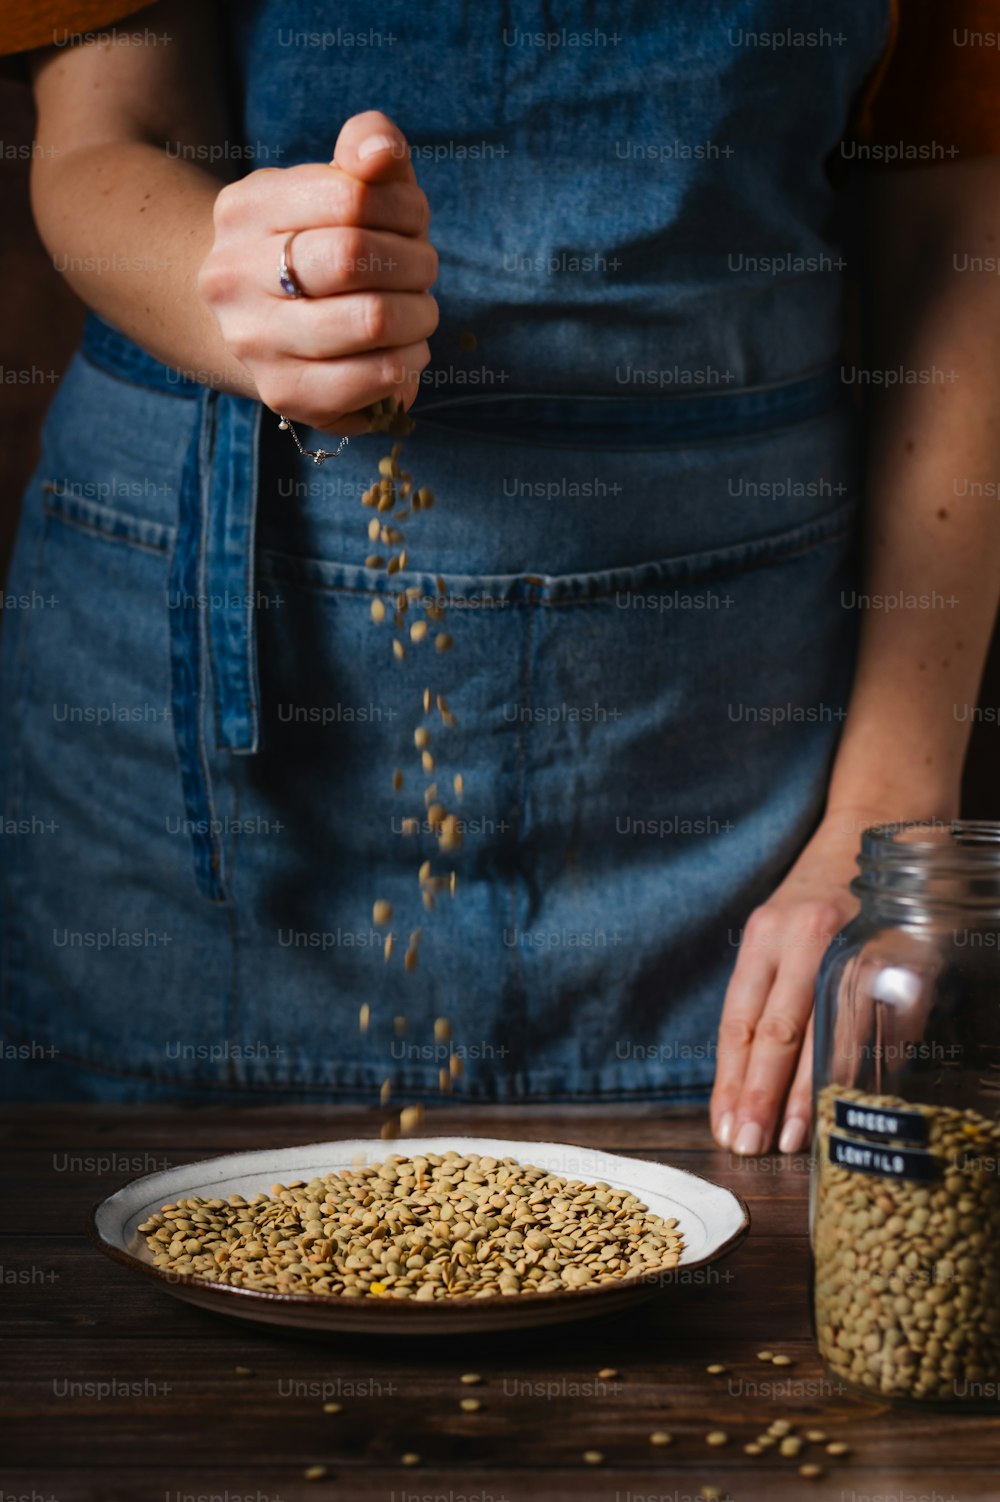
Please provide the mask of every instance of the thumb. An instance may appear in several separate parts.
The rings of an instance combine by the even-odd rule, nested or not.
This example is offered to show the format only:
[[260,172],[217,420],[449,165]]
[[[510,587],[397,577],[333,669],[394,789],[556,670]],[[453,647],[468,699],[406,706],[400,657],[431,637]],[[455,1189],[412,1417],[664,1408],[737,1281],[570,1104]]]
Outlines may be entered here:
[[350,175],[365,182],[416,181],[410,158],[408,144],[400,129],[383,113],[373,110],[354,115],[347,120],[339,133],[333,158],[334,165]]

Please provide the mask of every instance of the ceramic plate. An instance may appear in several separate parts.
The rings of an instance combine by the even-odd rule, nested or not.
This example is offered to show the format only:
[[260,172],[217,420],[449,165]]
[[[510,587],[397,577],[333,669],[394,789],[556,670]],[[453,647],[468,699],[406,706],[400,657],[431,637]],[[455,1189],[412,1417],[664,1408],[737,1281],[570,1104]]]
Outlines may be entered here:
[[[188,1164],[135,1179],[99,1204],[91,1216],[91,1236],[103,1252],[137,1272],[157,1281],[167,1293],[216,1312],[266,1324],[334,1331],[419,1335],[495,1330],[558,1323],[615,1312],[689,1282],[692,1270],[714,1261],[737,1246],[750,1228],[749,1212],[741,1198],[728,1189],[679,1168],[565,1144],[458,1137],[406,1138],[393,1143],[370,1139],[326,1142],[277,1150],[242,1152]],[[628,1276],[619,1282],[545,1294],[437,1301],[429,1303],[378,1298],[343,1299],[336,1296],[282,1293],[221,1284],[156,1268],[137,1226],[164,1204],[195,1196],[214,1198],[269,1192],[272,1183],[322,1176],[336,1170],[379,1161],[392,1154],[442,1154],[451,1150],[501,1158],[509,1156],[573,1180],[602,1181],[635,1194],[658,1216],[676,1217],[686,1245],[679,1266],[672,1271]]]

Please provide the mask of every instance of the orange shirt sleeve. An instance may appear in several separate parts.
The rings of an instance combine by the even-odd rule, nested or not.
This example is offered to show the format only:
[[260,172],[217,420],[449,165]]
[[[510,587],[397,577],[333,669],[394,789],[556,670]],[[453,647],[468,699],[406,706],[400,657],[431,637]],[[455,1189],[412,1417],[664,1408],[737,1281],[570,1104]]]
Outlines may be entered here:
[[893,26],[888,49],[870,82],[852,135],[871,150],[870,160],[875,164],[901,167],[955,160],[968,156],[1000,154],[1000,0],[893,0]]
[[87,35],[142,10],[148,11],[137,31],[155,33],[157,7],[139,4],[132,0],[34,0],[30,5],[18,4],[16,0],[5,0],[0,12],[0,55],[8,55],[51,46],[70,46]]

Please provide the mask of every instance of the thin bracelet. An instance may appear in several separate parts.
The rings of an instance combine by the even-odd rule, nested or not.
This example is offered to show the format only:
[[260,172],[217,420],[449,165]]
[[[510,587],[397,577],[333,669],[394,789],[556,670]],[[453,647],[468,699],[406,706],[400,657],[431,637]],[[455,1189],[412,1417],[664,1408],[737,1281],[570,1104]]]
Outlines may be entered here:
[[321,466],[327,459],[339,457],[342,451],[349,443],[349,438],[345,436],[340,441],[337,451],[328,451],[322,448],[313,450],[304,448],[301,443],[294,427],[290,421],[279,413],[279,420],[278,426],[281,431],[289,430],[301,456],[311,458],[316,466]]

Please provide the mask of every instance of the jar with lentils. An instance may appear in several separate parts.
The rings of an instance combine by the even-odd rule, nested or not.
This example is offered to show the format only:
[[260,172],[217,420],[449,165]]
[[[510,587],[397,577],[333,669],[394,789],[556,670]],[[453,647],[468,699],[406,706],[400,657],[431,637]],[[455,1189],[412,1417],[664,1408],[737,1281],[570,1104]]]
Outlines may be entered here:
[[954,822],[878,826],[865,830],[853,890],[862,903],[857,917],[836,936],[824,958],[817,981],[814,1066],[814,1134],[810,1205],[813,1315],[818,1348],[830,1372],[854,1389],[883,1400],[996,1408],[1000,1399],[1000,823]]

